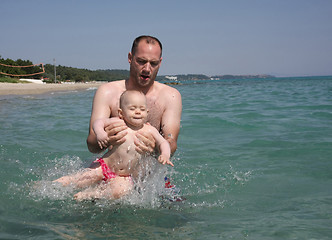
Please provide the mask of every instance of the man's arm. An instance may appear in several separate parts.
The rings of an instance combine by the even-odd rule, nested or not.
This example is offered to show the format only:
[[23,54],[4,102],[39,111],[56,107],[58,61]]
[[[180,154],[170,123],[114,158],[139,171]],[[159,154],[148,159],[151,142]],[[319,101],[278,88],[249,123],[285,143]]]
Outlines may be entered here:
[[[98,153],[102,151],[98,144],[97,139],[92,127],[95,120],[99,119],[108,118],[111,116],[111,105],[109,101],[114,101],[114,98],[118,96],[115,94],[113,89],[111,88],[109,84],[104,84],[98,88],[94,97],[92,107],[89,130],[89,134],[87,138],[87,145],[90,152],[94,153]],[[124,122],[120,119],[113,123],[106,127],[105,126],[105,130],[109,137],[109,141],[110,145],[118,144],[126,140],[123,138],[126,134],[125,129],[127,128]]]
[[172,88],[172,90],[168,95],[169,99],[167,99],[167,105],[161,120],[161,128],[163,135],[164,138],[169,142],[171,150],[171,154],[173,155],[177,148],[177,142],[180,130],[180,125],[182,110],[182,103],[181,94],[176,89]]

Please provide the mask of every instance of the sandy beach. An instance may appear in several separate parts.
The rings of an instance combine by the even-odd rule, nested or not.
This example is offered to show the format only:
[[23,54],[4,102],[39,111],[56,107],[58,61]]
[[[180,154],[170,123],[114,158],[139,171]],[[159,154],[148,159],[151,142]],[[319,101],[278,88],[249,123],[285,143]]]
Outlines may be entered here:
[[18,95],[43,94],[51,92],[62,91],[67,91],[82,90],[94,87],[98,87],[97,88],[101,85],[105,83],[106,82],[91,82],[89,83],[85,83],[63,84],[47,84],[25,83],[0,83],[0,95]]

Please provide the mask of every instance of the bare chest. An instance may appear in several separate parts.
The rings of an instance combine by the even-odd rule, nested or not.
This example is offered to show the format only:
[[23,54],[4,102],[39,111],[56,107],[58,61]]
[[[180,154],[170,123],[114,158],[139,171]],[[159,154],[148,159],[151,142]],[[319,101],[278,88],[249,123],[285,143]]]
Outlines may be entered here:
[[147,99],[147,105],[149,110],[148,117],[148,122],[153,126],[159,131],[160,131],[161,127],[161,123],[162,117],[165,107],[161,103],[157,102],[155,98],[151,99]]

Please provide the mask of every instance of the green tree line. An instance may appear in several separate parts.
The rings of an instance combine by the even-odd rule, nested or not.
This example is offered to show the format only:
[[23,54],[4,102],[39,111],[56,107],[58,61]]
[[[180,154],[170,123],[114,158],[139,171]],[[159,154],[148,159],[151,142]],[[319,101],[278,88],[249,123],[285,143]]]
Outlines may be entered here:
[[[56,66],[56,75],[57,81],[73,81],[77,82],[100,81],[113,81],[118,80],[125,79],[129,77],[129,70],[96,70],[82,69],[70,67],[63,66],[59,65],[60,66]],[[44,77],[53,81],[54,81],[54,65],[46,64],[45,67],[45,72]]]
[[[25,75],[32,74],[40,72],[42,72],[41,65],[40,66],[26,67],[22,68],[16,67],[11,67],[0,65],[0,72],[5,73],[7,73],[5,74],[0,74],[0,75],[5,76],[8,74],[13,75]],[[18,59],[15,61],[11,59],[8,58],[6,59],[1,58],[1,55],[0,58],[0,63],[3,64],[11,66],[29,66],[34,64],[29,60],[26,60]],[[40,78],[43,76],[40,74],[37,75],[34,75],[35,77]]]
[[[92,70],[69,67],[58,65],[56,68],[56,81],[72,81],[77,82],[100,81],[113,81],[117,80],[126,79],[129,77],[129,70]],[[24,75],[37,73],[42,71],[41,65],[32,67],[16,68],[18,67],[11,67],[0,65],[0,72],[9,74],[14,75]],[[55,82],[54,65],[48,64],[44,64],[45,73],[34,75],[30,78],[39,79],[43,78],[46,82]],[[11,59],[3,59],[0,55],[0,63],[7,65],[14,66],[23,66],[34,65],[30,60],[25,60],[19,59],[15,61]],[[7,76],[5,75],[0,73],[0,76]]]

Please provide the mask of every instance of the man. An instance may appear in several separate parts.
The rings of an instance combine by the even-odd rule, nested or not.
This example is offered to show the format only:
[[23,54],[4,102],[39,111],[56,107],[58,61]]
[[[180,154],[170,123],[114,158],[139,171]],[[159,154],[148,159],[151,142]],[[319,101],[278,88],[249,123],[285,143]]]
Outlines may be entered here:
[[[133,43],[131,51],[128,55],[128,61],[130,65],[130,74],[129,79],[125,80],[110,82],[99,87],[94,97],[90,122],[89,134],[87,140],[88,150],[94,153],[98,153],[102,150],[98,145],[96,137],[92,128],[93,122],[97,119],[112,117],[118,117],[118,111],[120,95],[126,90],[137,90],[143,92],[146,96],[149,113],[147,122],[157,129],[170,144],[172,154],[177,150],[177,141],[180,129],[180,122],[182,110],[182,102],[180,93],[174,88],[155,81],[162,59],[162,45],[157,38],[149,36],[139,36]],[[119,119],[115,123],[108,125],[105,129],[109,137],[108,146],[113,146],[124,142],[127,127],[123,121]],[[142,131],[138,131],[136,135],[138,139],[135,143],[137,151],[141,153],[148,152],[152,153],[156,143],[150,133]]]

